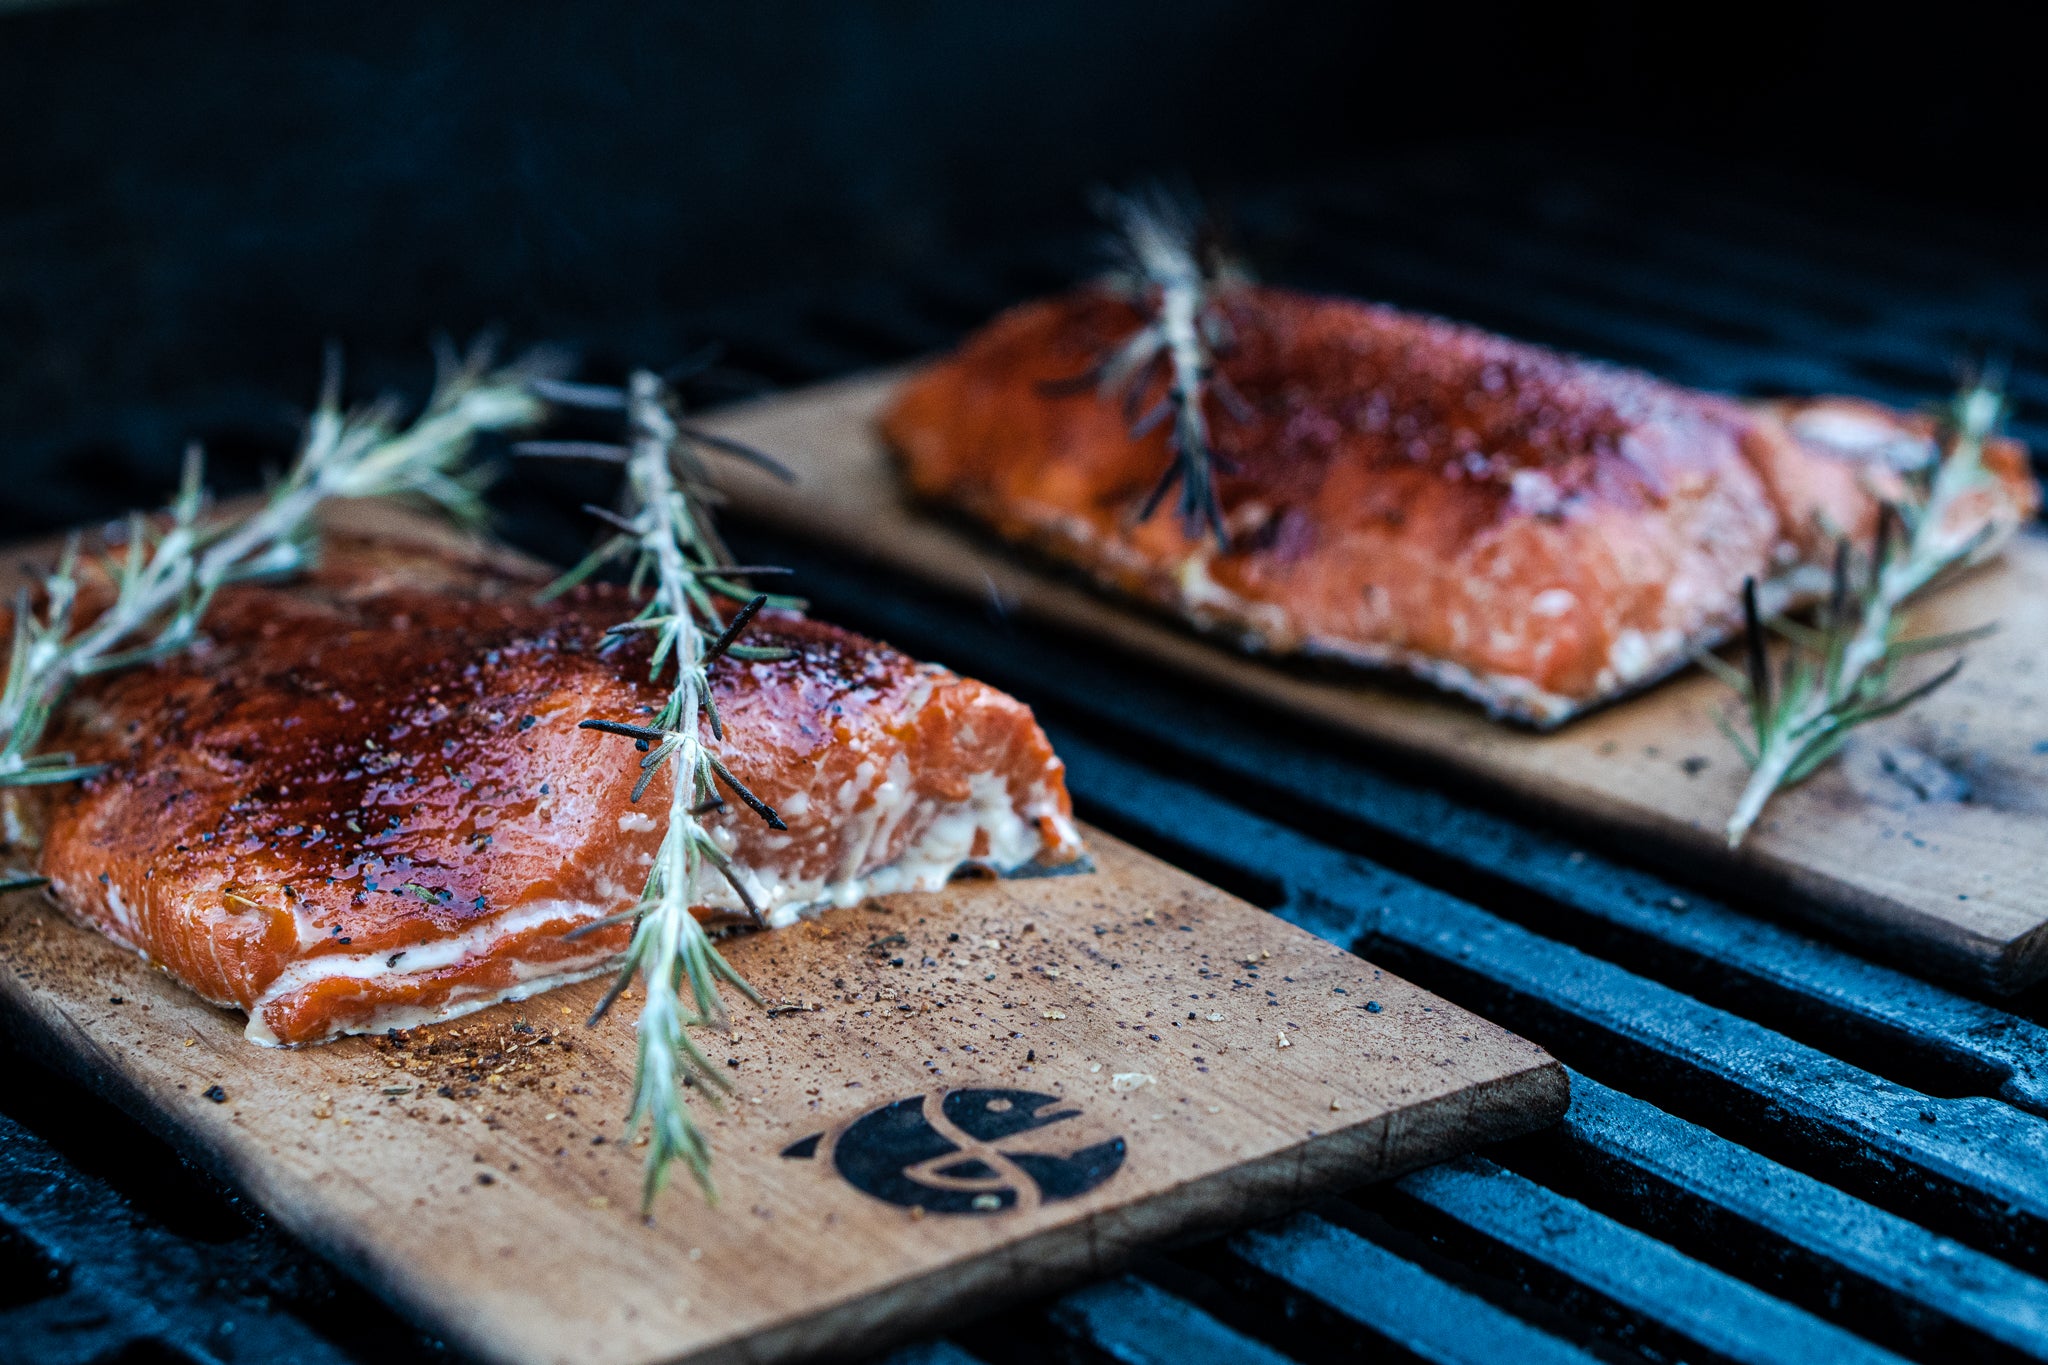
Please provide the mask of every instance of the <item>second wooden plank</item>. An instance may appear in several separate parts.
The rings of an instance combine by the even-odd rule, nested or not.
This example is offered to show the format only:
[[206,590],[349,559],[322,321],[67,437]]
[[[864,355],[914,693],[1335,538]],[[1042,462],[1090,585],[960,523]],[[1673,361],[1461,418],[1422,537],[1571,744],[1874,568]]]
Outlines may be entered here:
[[2048,977],[2048,536],[2024,533],[1999,563],[1938,594],[1914,613],[1914,627],[1935,632],[1999,622],[1999,634],[1971,648],[1969,666],[1955,683],[1906,713],[1858,732],[1837,762],[1777,801],[1739,854],[1727,850],[1721,828],[1747,773],[1714,721],[1729,699],[1720,683],[1695,671],[1545,736],[1497,725],[1467,705],[1360,678],[1354,681],[1246,658],[1137,608],[1113,602],[905,503],[892,461],[875,435],[874,419],[902,374],[887,372],[728,409],[707,425],[778,454],[800,475],[794,488],[743,469],[729,480],[737,512],[983,599],[993,593],[1027,613],[1098,637],[1135,656],[1397,749],[1431,772],[1456,772],[1633,851],[1670,859],[1725,888],[1744,909],[1797,912],[1918,965],[2008,991]]

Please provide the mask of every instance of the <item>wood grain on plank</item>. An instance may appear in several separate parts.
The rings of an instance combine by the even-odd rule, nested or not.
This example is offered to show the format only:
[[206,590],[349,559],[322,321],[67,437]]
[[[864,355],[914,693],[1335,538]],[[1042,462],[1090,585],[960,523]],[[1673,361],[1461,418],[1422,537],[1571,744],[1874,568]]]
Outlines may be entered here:
[[[351,1267],[421,1322],[487,1359],[510,1362],[762,1361],[851,1349],[1112,1265],[1128,1247],[1194,1226],[1240,1221],[1346,1182],[1380,1178],[1557,1120],[1567,1100],[1563,1070],[1533,1045],[1096,831],[1087,832],[1097,872],[1027,880],[958,882],[942,893],[897,895],[731,944],[731,959],[776,1008],[739,1013],[731,1036],[703,1039],[734,1084],[721,1114],[704,1107],[724,1202],[713,1211],[684,1183],[664,1195],[651,1224],[637,1217],[642,1150],[618,1139],[634,1062],[628,1007],[593,1031],[582,1024],[603,983],[590,982],[393,1039],[352,1038],[303,1051],[262,1050],[243,1040],[241,1016],[208,1006],[136,957],[69,923],[32,894],[0,898],[0,999],[9,1018],[228,1175],[302,1238]],[[922,1161],[930,1209],[862,1192],[845,1175]],[[955,1119],[1070,1112],[1069,1117],[976,1146]],[[933,1130],[967,1143],[957,1161],[915,1145]],[[889,1104],[904,1106],[850,1138],[851,1124]]]
[[901,373],[867,376],[726,411],[707,424],[778,454],[800,475],[793,488],[741,470],[729,480],[738,514],[835,544],[941,585],[1095,635],[1127,652],[1397,750],[1421,764],[1426,778],[1444,772],[1475,781],[1633,851],[1671,860],[1725,888],[1741,909],[1805,914],[1856,940],[1998,989],[2016,989],[2048,975],[2048,535],[2024,533],[1999,562],[1938,593],[1911,615],[1914,629],[1931,633],[1998,622],[1997,635],[1971,647],[1963,676],[1927,701],[1856,734],[1838,762],[1776,801],[1739,854],[1727,851],[1721,830],[1747,772],[1714,721],[1730,700],[1724,687],[1698,670],[1543,736],[1491,723],[1473,707],[1403,686],[1262,662],[1198,638],[1179,625],[1102,596],[953,524],[906,506],[891,460],[874,435],[874,419]]

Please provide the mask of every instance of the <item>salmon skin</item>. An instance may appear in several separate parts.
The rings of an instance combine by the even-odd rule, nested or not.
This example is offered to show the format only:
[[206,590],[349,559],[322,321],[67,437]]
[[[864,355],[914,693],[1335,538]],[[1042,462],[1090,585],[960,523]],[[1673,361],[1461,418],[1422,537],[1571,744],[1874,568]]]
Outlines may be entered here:
[[[1757,578],[1774,606],[1806,599],[1823,586],[1838,532],[1868,541],[1902,466],[1933,453],[1934,423],[1850,398],[1743,404],[1444,321],[1344,299],[1243,284],[1216,296],[1231,342],[1216,364],[1241,401],[1206,406],[1229,548],[1165,515],[1133,518],[1170,460],[1167,427],[1133,438],[1130,419],[1158,395],[1124,406],[1071,383],[1148,321],[1124,296],[1094,287],[1012,309],[903,386],[880,423],[914,495],[966,513],[1003,537],[1078,566],[1099,583],[1257,652],[1318,656],[1414,673],[1506,717],[1544,727],[1668,674],[1739,627],[1743,580]],[[2035,514],[2039,496],[2019,445],[1997,440],[1985,452],[2000,489],[1964,510],[2006,534]]]
[[[63,911],[156,962],[209,1001],[246,1011],[252,1041],[287,1045],[438,1020],[605,971],[628,941],[624,924],[571,939],[568,931],[634,904],[663,833],[667,776],[630,804],[634,755],[626,741],[577,727],[584,718],[645,719],[666,694],[649,681],[645,636],[605,649],[604,628],[633,614],[622,589],[594,586],[536,606],[533,582],[444,553],[341,538],[312,575],[286,586],[238,586],[219,594],[202,644],[182,657],[95,681],[70,700],[49,743],[112,766],[98,777],[40,798],[41,869]],[[746,641],[791,651],[781,662],[717,661],[710,676],[727,739],[715,748],[788,826],[778,833],[735,801],[706,819],[771,926],[873,894],[938,887],[967,865],[1000,872],[1081,855],[1060,762],[1026,707],[999,691],[797,613],[765,610]],[[734,919],[742,910],[733,888],[710,870],[698,887],[700,919]]]

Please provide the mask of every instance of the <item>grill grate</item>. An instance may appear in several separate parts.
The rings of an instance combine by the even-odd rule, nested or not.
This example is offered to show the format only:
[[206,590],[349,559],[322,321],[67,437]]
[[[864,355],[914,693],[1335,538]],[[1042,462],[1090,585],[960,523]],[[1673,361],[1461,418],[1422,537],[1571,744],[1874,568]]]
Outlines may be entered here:
[[[1532,827],[1381,753],[1257,715],[1065,636],[787,542],[741,534],[745,557],[789,563],[824,614],[1007,687],[1036,707],[1065,757],[1083,815],[1546,1045],[1573,1068],[1574,1108],[1559,1129],[1318,1204],[1294,1218],[1149,1252],[1122,1277],[1000,1313],[888,1357],[892,1365],[1043,1361],[1321,1361],[1372,1352],[1433,1361],[2048,1360],[2048,1080],[2040,995],[1997,1003],[1918,978],[1911,969],[1770,919],[1576,836]],[[1945,394],[1957,359],[1986,352],[2012,362],[2018,433],[2048,453],[2048,277],[2016,238],[1754,179],[1663,177],[1623,157],[1503,144],[1385,166],[1348,180],[1270,187],[1235,200],[1237,235],[1265,275],[1435,310],[1722,390],[1842,390],[1910,404]],[[0,1053],[12,1086],[0,1092],[0,1360],[434,1360],[443,1354],[105,1106],[20,1057]],[[694,322],[740,365],[784,386],[914,355],[1090,267],[1090,240],[1080,232],[935,264],[917,279],[772,299]],[[516,538],[559,559],[580,549],[584,528],[560,512],[598,491],[550,468],[503,498]]]

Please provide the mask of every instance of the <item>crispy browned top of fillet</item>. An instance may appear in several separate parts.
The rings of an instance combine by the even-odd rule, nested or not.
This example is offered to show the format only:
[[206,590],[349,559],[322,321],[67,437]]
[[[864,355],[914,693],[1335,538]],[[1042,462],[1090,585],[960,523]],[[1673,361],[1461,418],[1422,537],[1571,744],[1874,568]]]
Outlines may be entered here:
[[[1529,719],[1557,719],[1573,706],[1648,679],[1733,623],[1744,577],[1773,578],[1825,541],[1820,522],[1867,534],[1876,510],[1859,469],[1789,434],[1781,415],[1454,323],[1345,299],[1246,285],[1218,299],[1231,336],[1218,368],[1247,411],[1213,397],[1206,403],[1231,547],[1214,555],[1165,511],[1137,524],[1132,515],[1170,461],[1166,428],[1132,439],[1131,412],[1090,392],[1058,391],[1147,321],[1126,299],[1089,288],[1012,309],[904,386],[882,423],[916,493],[966,510],[1006,536],[1075,560],[1117,587],[1272,651],[1310,650],[1413,667]],[[2002,445],[1990,455],[2022,501],[2034,496],[2018,450]]]
[[[557,902],[610,912],[633,903],[667,811],[665,777],[639,806],[629,805],[633,742],[576,728],[590,716],[645,721],[667,690],[648,681],[645,636],[607,651],[602,631],[633,613],[620,588],[584,587],[558,603],[535,604],[533,583],[479,571],[434,555],[343,539],[314,574],[293,584],[226,589],[207,620],[207,642],[183,656],[94,682],[69,703],[49,743],[112,766],[100,777],[47,795],[41,862],[66,908],[145,950],[209,999],[248,1007],[290,962],[329,953],[400,953],[484,925],[517,908]],[[780,834],[735,802],[709,818],[736,862],[787,879],[837,876],[884,773],[900,757],[906,799],[939,807],[968,800],[976,774],[994,774],[1018,806],[1067,815],[1060,765],[1026,708],[1002,693],[823,622],[767,610],[749,631],[748,642],[791,650],[778,662],[717,661],[711,675],[731,766],[790,826]],[[892,851],[885,837],[863,851],[872,864]]]
[[[1721,467],[1750,423],[1740,406],[1623,369],[1595,364],[1451,322],[1348,300],[1244,286],[1221,300],[1234,339],[1219,366],[1252,410],[1245,422],[1211,402],[1213,444],[1230,465],[1218,478],[1226,507],[1262,503],[1248,546],[1302,554],[1301,534],[1331,536],[1351,525],[1411,526],[1420,520],[1455,549],[1509,505],[1518,471],[1541,471],[1563,501],[1591,499],[1627,511],[1659,505],[1691,475]],[[1087,289],[1013,309],[982,330],[957,354],[907,387],[886,419],[887,430],[913,456],[909,473],[921,490],[942,494],[970,484],[1007,500],[1039,499],[1117,527],[1165,468],[1168,433],[1130,439],[1130,414],[1088,392],[1053,392],[1047,386],[1082,372],[1147,321],[1128,301],[1102,290]],[[1331,475],[1338,467],[1368,476],[1356,498],[1332,498]],[[918,437],[936,426],[956,436],[943,449]],[[1288,525],[1313,514],[1314,528]]]
[[[1697,611],[1670,622],[1669,584],[1741,577],[1764,566],[1777,523],[1768,495],[1740,450],[1748,422],[1740,407],[1627,371],[1593,365],[1463,326],[1338,299],[1247,286],[1221,300],[1234,340],[1220,367],[1250,410],[1236,421],[1214,400],[1208,406],[1232,548],[1202,563],[1208,583],[1190,586],[1183,567],[1202,550],[1170,515],[1133,525],[1130,515],[1168,461],[1165,431],[1133,441],[1127,413],[1091,393],[1052,395],[1046,383],[1074,375],[1143,322],[1129,303],[1093,289],[1014,309],[906,387],[884,424],[918,493],[964,506],[1004,533],[1079,556],[1121,587],[1185,611],[1206,588],[1267,648],[1287,651],[1307,644],[1385,646],[1451,661],[1474,672],[1521,676],[1552,693],[1593,693],[1621,635],[1700,627]],[[1546,612],[1543,592],[1570,593],[1571,610]]]

